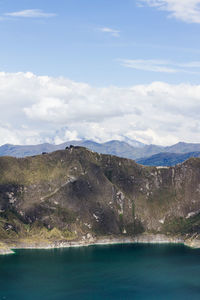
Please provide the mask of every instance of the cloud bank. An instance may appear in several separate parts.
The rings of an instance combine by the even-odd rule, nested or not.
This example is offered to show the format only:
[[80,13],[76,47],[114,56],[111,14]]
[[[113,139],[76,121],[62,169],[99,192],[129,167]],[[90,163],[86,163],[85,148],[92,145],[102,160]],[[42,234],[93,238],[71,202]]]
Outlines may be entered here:
[[200,23],[200,0],[138,0],[138,2],[141,6],[141,4],[146,4],[152,7],[154,7],[160,10],[164,10],[169,12],[169,16],[180,20],[185,22],[192,23]]
[[172,85],[162,82],[157,82],[147,85],[137,85],[125,88],[114,87],[96,88],[84,83],[75,82],[65,78],[56,78],[45,76],[37,76],[31,73],[8,73],[0,72],[0,144],[10,143],[19,144],[34,144],[45,142],[61,143],[67,140],[85,138],[101,142],[113,139],[122,139],[126,137],[148,143],[167,145],[175,143],[181,140],[193,142],[200,142],[200,123],[199,119],[200,103],[200,85],[192,85],[188,84]]

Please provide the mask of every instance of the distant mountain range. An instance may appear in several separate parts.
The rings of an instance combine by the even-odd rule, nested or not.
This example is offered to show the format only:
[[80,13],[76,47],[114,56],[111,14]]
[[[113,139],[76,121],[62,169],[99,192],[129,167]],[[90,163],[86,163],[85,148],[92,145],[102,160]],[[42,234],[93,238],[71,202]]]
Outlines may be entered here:
[[155,145],[146,145],[137,141],[133,140],[126,139],[126,141],[122,141],[114,140],[104,143],[98,143],[90,140],[70,141],[57,145],[47,143],[36,145],[16,145],[6,144],[0,147],[0,156],[10,156],[19,157],[32,156],[41,154],[45,152],[49,153],[58,150],[62,150],[71,145],[85,147],[93,151],[104,154],[109,154],[114,155],[125,158],[129,158],[137,161],[138,163],[146,165],[165,166],[171,166],[182,162],[187,159],[191,157],[200,157],[200,144],[196,143],[188,143],[180,142],[174,145],[166,147]]
[[183,153],[169,153],[163,152],[165,153],[160,153],[153,155],[153,156],[141,159],[137,159],[136,162],[143,165],[150,166],[173,166],[183,162],[192,157],[200,157],[200,152],[192,152],[181,154]]
[[93,141],[87,140],[83,140],[79,141],[71,141],[63,143],[64,144],[55,145],[47,143],[36,145],[16,145],[6,144],[0,147],[0,156],[10,156],[21,157],[37,155],[43,152],[52,152],[58,150],[62,150],[71,145],[85,147],[93,151],[104,154],[109,154],[118,156],[126,158],[135,159],[143,157],[150,156],[163,150],[163,147],[158,146],[154,145],[146,145],[136,141],[133,141],[129,143],[121,141],[114,140],[104,143],[97,143]]

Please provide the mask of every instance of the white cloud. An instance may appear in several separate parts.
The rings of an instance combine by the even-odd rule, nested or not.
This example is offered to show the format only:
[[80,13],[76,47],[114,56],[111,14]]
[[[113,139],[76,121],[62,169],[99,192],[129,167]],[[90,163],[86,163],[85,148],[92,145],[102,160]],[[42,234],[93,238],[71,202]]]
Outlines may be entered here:
[[101,27],[103,28],[99,28],[99,31],[106,33],[108,33],[115,37],[119,37],[120,36],[120,32],[121,31],[110,28],[106,27]]
[[122,65],[126,67],[135,69],[140,70],[156,72],[169,73],[176,73],[177,71],[177,69],[170,67],[169,67],[167,62],[166,61],[152,60],[141,60],[143,59],[133,60],[123,59],[121,60],[120,60]]
[[139,5],[140,4],[146,4],[152,7],[154,7],[160,10],[170,11],[169,12],[169,16],[189,23],[200,23],[200,0],[138,0]]
[[0,75],[0,144],[8,143],[23,144],[34,144],[44,142],[53,142],[60,143],[72,139],[86,138],[102,142],[112,139],[122,139],[126,137],[148,143],[163,144],[172,144],[181,140],[192,142],[200,142],[200,123],[199,119],[200,103],[200,85],[192,85],[188,84],[172,85],[162,82],[157,82],[147,85],[137,85],[127,88],[114,87],[96,88],[84,83],[75,82],[65,78],[56,78],[45,76],[37,76],[31,73],[2,73]]
[[123,66],[139,70],[155,72],[168,73],[176,73],[180,72],[189,73],[200,73],[200,65],[200,61],[197,61],[185,63],[177,63],[169,61],[161,60],[150,60],[138,59],[136,60],[123,59],[119,60]]
[[30,9],[26,10],[18,11],[14,12],[6,13],[3,15],[13,17],[30,18],[47,18],[56,16],[56,14],[52,13],[48,13],[41,11],[43,10],[37,9]]

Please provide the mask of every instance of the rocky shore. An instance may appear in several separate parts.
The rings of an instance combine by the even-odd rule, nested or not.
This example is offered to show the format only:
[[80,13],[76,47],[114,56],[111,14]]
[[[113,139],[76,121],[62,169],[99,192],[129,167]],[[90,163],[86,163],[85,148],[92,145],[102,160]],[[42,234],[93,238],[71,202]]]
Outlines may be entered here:
[[154,244],[183,244],[192,248],[200,248],[200,240],[195,237],[172,237],[161,234],[142,234],[132,237],[104,237],[98,238],[94,237],[84,238],[78,241],[57,241],[49,242],[45,241],[31,242],[21,242],[9,244],[10,243],[0,243],[0,255],[14,254],[14,249],[53,249],[75,247],[85,247],[93,245],[102,245],[125,244],[139,243]]

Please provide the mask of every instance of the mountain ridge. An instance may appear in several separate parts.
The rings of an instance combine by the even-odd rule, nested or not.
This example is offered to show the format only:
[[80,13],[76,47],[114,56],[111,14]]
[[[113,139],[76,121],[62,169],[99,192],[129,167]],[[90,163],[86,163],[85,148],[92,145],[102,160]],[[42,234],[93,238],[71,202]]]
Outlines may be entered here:
[[[99,143],[89,140],[85,140],[73,141],[74,140],[57,145],[47,143],[36,145],[18,145],[6,144],[0,147],[0,156],[7,156],[22,157],[29,156],[38,155],[42,153],[49,153],[58,150],[63,150],[71,145],[85,147],[93,151],[104,154],[109,154],[131,159],[136,160],[140,163],[148,165],[152,165],[151,160],[154,161],[155,157],[151,157],[156,154],[164,159],[159,161],[161,165],[173,165],[174,162],[179,163],[183,161],[182,157],[180,156],[180,160],[178,159],[179,155],[175,154],[184,154],[189,153],[183,157],[186,157],[186,159],[192,156],[194,152],[200,152],[200,144],[196,143],[188,143],[180,142],[174,145],[165,147],[156,145],[147,145],[140,143],[138,147],[134,147],[126,142],[122,141],[114,140],[103,143]],[[167,159],[173,163],[166,164]],[[174,158],[169,159],[169,156],[173,154]],[[136,144],[137,144],[137,141],[132,141]],[[146,158],[150,158],[147,161]]]
[[6,157],[0,157],[0,242],[9,245],[29,244],[66,242],[73,241],[79,242],[102,236],[113,237],[134,237],[141,234],[165,234],[170,238],[176,237],[193,238],[198,240],[200,233],[200,158],[191,158],[182,164],[175,167],[148,167],[142,166],[131,160],[109,155],[99,154],[82,147],[77,146],[53,152],[49,154],[22,158]]

